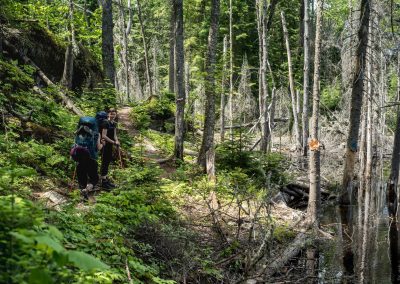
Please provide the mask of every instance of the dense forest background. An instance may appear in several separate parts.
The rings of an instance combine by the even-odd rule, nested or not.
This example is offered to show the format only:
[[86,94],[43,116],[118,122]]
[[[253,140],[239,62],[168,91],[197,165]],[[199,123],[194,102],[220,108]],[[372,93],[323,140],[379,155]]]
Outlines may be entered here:
[[[400,161],[399,76],[400,72],[399,45],[400,2],[396,0],[306,0],[302,1],[252,0],[0,0],[0,283],[295,283],[300,280],[315,283],[397,283],[400,271],[398,266],[397,187]],[[111,174],[119,187],[111,192],[97,192],[93,202],[82,202],[74,177],[75,164],[69,157],[79,116],[90,115],[114,106],[119,110],[118,131],[122,145]]]

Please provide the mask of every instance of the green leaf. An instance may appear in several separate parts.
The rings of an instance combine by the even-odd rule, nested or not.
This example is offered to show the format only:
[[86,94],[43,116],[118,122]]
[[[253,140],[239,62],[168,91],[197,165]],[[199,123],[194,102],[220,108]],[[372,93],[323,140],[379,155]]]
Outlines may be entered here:
[[77,267],[83,270],[90,270],[95,269],[104,270],[109,269],[109,266],[103,263],[103,262],[92,256],[83,252],[77,251],[68,251],[68,259]]
[[64,249],[62,245],[57,241],[56,241],[50,237],[46,235],[41,235],[43,236],[39,236],[35,237],[35,239],[38,243],[39,244],[43,244],[53,249],[54,251],[59,252],[63,251]]
[[61,240],[63,239],[63,235],[56,227],[49,225],[49,233],[56,238],[56,239]]
[[47,271],[40,269],[35,269],[31,271],[28,281],[29,284],[49,284],[54,283],[51,277]]
[[25,243],[31,244],[32,242],[33,244],[33,239],[25,236],[19,233],[15,232],[13,232],[9,233],[17,239]]

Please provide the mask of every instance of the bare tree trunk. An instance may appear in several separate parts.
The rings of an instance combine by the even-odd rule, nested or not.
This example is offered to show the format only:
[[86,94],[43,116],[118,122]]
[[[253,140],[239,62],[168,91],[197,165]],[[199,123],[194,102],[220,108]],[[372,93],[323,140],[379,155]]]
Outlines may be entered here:
[[321,41],[321,37],[323,5],[323,0],[317,0],[317,7],[316,31],[315,40],[314,74],[313,79],[313,99],[311,139],[309,146],[310,148],[310,182],[309,199],[307,212],[311,222],[318,226],[319,225],[320,197],[320,143],[318,139],[319,108],[320,94],[319,84],[320,78]]
[[261,141],[260,150],[267,153],[268,147],[269,132],[268,111],[268,101],[267,103],[268,95],[268,84],[266,79],[267,61],[267,52],[268,54],[267,47],[267,4],[265,0],[263,0],[261,5],[260,5],[259,9],[261,9],[261,29],[262,33],[261,38],[262,42],[261,46],[262,50],[261,57],[261,70],[260,74],[261,76],[262,96],[261,107],[260,120],[262,131],[262,137]]
[[184,110],[186,97],[185,95],[184,74],[185,70],[184,63],[184,48],[183,29],[184,31],[183,22],[183,0],[175,0],[176,22],[176,73],[177,91],[175,123],[175,144],[174,155],[176,159],[183,161],[184,127]]
[[[397,116],[395,136],[394,139],[392,156],[391,163],[391,170],[389,178],[387,185],[387,200],[389,213],[391,217],[396,217],[397,211],[398,201],[397,190],[399,178],[400,162],[400,107],[397,107]],[[397,92],[400,97],[400,55],[398,58],[397,74],[398,78],[397,83]]]
[[175,0],[171,0],[170,23],[170,28],[169,49],[169,92],[174,94],[175,90],[175,47],[176,25],[176,21]]
[[130,89],[130,76],[129,67],[130,65],[128,55],[128,38],[131,28],[132,17],[131,4],[131,0],[128,0],[128,4],[129,18],[127,27],[125,27],[125,16],[124,7],[122,1],[123,0],[119,0],[119,6],[120,22],[122,34],[122,60],[124,67],[124,73],[126,89],[126,93],[128,102],[129,102],[131,98]]
[[303,146],[303,156],[307,157],[308,147],[309,125],[308,115],[309,111],[309,79],[310,69],[309,71],[310,63],[310,43],[309,36],[310,38],[309,27],[309,5],[308,0],[303,0],[304,12],[304,62],[303,75],[303,105],[302,120],[303,140],[302,138]]
[[[229,50],[230,62],[229,67],[230,65],[230,69],[229,76],[230,74],[229,85],[229,114],[230,126],[232,127],[233,125],[233,67],[234,69],[233,62],[233,13],[232,0],[229,0],[229,43],[230,47]],[[231,127],[230,132],[231,140],[233,140],[233,127],[232,129]]]
[[223,65],[222,78],[221,87],[220,116],[220,138],[221,142],[224,142],[225,136],[225,97],[226,99],[225,92],[225,83],[226,78],[225,77],[226,69],[226,64],[227,44],[227,37],[225,34],[223,42],[223,57],[222,62],[223,60]]
[[209,32],[206,62],[206,67],[205,90],[206,99],[205,116],[204,129],[202,143],[198,159],[198,164],[202,166],[205,171],[206,169],[206,156],[210,149],[213,153],[214,141],[215,111],[215,73],[216,49],[218,33],[219,24],[220,2],[219,0],[212,0],[211,11],[211,23]]
[[104,74],[105,78],[109,80],[109,81],[114,87],[115,83],[115,74],[114,51],[113,28],[112,0],[103,0],[102,3],[102,61]]
[[69,0],[69,22],[68,27],[69,25],[68,45],[66,49],[64,65],[63,76],[62,74],[61,85],[62,85],[68,89],[72,88],[73,71],[74,63],[74,52],[73,48],[75,35],[74,37],[75,30],[74,29],[74,8],[73,1]]
[[283,29],[286,45],[288,61],[289,77],[289,83],[291,96],[292,108],[294,123],[295,136],[296,144],[296,148],[300,149],[301,147],[301,139],[297,113],[296,108],[296,100],[295,102],[296,95],[294,85],[294,83],[292,67],[291,52],[289,42],[289,38],[285,17],[283,11],[281,11],[281,17]]
[[359,43],[357,47],[355,66],[355,70],[353,80],[352,97],[351,102],[350,123],[349,132],[347,141],[346,156],[343,176],[342,187],[341,204],[349,204],[350,202],[349,190],[353,179],[357,148],[358,148],[358,137],[359,131],[361,110],[363,97],[365,64],[367,44],[368,42],[368,30],[370,14],[370,0],[361,0],[360,25],[358,32],[358,37]]
[[138,15],[141,31],[143,46],[145,58],[145,62],[146,74],[147,81],[149,88],[149,95],[150,97],[153,96],[152,81],[151,82],[150,70],[148,54],[148,50],[145,33],[145,28],[143,22],[141,11],[141,5],[139,0],[136,0],[137,2]]

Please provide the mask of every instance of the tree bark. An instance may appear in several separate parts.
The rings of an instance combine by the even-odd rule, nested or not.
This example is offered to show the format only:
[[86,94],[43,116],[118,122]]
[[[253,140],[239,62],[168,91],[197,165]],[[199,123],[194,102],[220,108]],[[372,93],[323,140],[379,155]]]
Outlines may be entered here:
[[361,0],[360,19],[360,24],[358,32],[358,37],[359,43],[357,47],[355,66],[352,88],[351,108],[350,115],[350,124],[347,141],[346,154],[343,176],[342,187],[341,204],[345,205],[350,203],[349,190],[353,179],[356,156],[358,145],[358,138],[360,123],[360,119],[363,96],[365,66],[366,52],[368,40],[368,32],[370,13],[370,0]]
[[225,83],[226,77],[225,79],[226,68],[227,70],[226,65],[227,43],[228,41],[227,36],[224,36],[223,45],[223,60],[222,58],[223,63],[222,78],[221,87],[221,91],[220,112],[220,138],[221,142],[224,142],[225,138],[225,97],[226,99],[225,92]]
[[136,0],[137,2],[138,15],[141,31],[143,46],[145,58],[145,62],[146,74],[147,81],[149,88],[149,96],[152,97],[153,95],[152,83],[150,74],[150,70],[148,54],[148,50],[145,33],[145,27],[144,27],[142,15],[141,10],[141,5],[139,0]]
[[311,221],[314,225],[319,226],[319,215],[321,199],[320,176],[320,144],[318,135],[320,91],[319,85],[320,77],[321,46],[322,39],[322,35],[321,31],[322,27],[323,5],[323,0],[317,0],[317,11],[316,28],[315,45],[313,87],[313,98],[312,121],[312,127],[311,140],[309,145],[310,149],[310,186],[309,199],[307,213]]
[[[229,66],[230,68],[229,75],[229,115],[230,124],[232,127],[233,123],[233,67],[234,69],[233,62],[233,11],[232,0],[229,0],[229,44],[230,46],[229,51],[230,61]],[[233,140],[233,129],[231,128],[230,132],[231,140]]]
[[206,98],[205,117],[203,138],[198,160],[198,164],[202,166],[205,171],[206,169],[206,152],[213,151],[214,143],[215,110],[215,73],[216,51],[219,24],[220,2],[219,0],[212,0],[211,5],[211,21],[208,40],[208,44],[206,60],[205,94]]
[[68,22],[69,20],[68,27],[69,31],[68,40],[68,46],[67,46],[65,54],[64,67],[63,73],[61,81],[61,85],[68,89],[72,89],[73,70],[74,66],[74,54],[73,50],[74,38],[75,38],[74,33],[75,33],[73,20],[74,22],[74,8],[73,1],[71,0],[69,2],[69,17]]
[[112,0],[103,0],[102,3],[102,60],[104,76],[114,87],[115,83],[115,74],[114,51],[113,28]]
[[128,0],[128,4],[129,18],[127,27],[125,29],[125,14],[123,5],[122,0],[119,0],[119,5],[120,23],[122,35],[122,60],[124,68],[124,76],[126,88],[126,93],[128,102],[130,102],[131,97],[130,92],[130,76],[129,67],[130,65],[128,57],[128,37],[130,32],[132,19],[131,5],[131,1],[129,0]]
[[260,80],[261,92],[259,100],[260,108],[260,117],[262,137],[260,146],[260,150],[267,153],[268,147],[268,136],[269,132],[268,111],[268,83],[266,79],[267,63],[267,15],[267,4],[265,0],[262,0],[259,5],[260,13],[261,46],[260,63]]
[[304,12],[304,63],[303,72],[304,76],[303,81],[303,105],[302,120],[303,140],[302,138],[303,146],[303,156],[307,156],[308,147],[309,125],[308,115],[309,111],[309,79],[310,69],[309,71],[310,63],[310,43],[309,39],[310,35],[309,30],[309,9],[308,0],[303,0]]
[[176,25],[176,15],[175,0],[171,0],[170,23],[170,27],[169,48],[169,92],[174,94],[175,90],[175,47]]
[[292,108],[294,123],[295,136],[296,144],[296,148],[300,149],[301,147],[301,139],[297,113],[296,108],[296,102],[295,100],[296,96],[294,84],[292,65],[291,54],[290,46],[289,42],[289,38],[285,17],[283,11],[281,13],[282,26],[286,44],[288,62],[289,76],[289,83],[291,96]]
[[[389,213],[391,217],[395,217],[397,212],[398,201],[397,190],[399,178],[400,162],[400,108],[397,106],[397,114],[396,129],[394,139],[392,156],[391,161],[391,169],[389,179],[387,185],[387,200]],[[397,92],[400,97],[400,70],[398,65],[398,81]]]
[[183,0],[175,0],[176,22],[176,75],[177,89],[176,104],[175,127],[175,145],[174,154],[175,158],[183,161],[184,127],[184,110],[186,97],[185,95],[184,74],[185,70],[184,63],[184,48],[183,29],[184,31],[183,22]]

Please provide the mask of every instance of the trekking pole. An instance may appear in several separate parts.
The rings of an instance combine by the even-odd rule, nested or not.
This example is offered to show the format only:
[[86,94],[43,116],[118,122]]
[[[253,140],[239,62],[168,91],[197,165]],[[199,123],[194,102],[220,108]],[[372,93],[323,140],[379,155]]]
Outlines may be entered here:
[[69,191],[70,193],[73,189],[73,187],[75,180],[77,168],[76,164],[74,170],[72,180]]
[[122,147],[118,146],[118,150],[119,156],[120,165],[121,169],[125,168],[123,166],[121,154],[121,148]]

